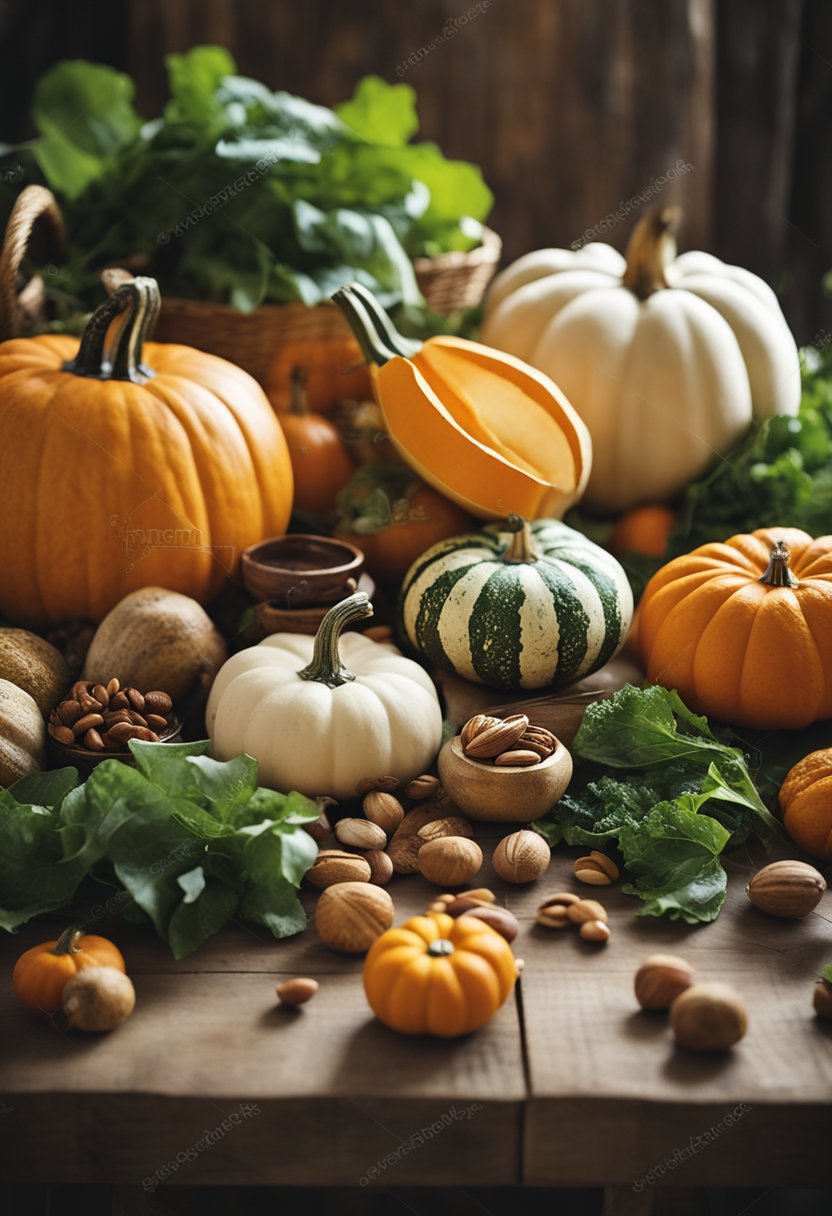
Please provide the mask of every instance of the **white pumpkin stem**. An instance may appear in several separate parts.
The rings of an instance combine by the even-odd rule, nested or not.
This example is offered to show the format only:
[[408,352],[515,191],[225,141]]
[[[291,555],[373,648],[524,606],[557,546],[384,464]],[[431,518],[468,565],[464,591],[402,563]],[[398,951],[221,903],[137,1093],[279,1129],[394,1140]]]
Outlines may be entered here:
[[501,555],[501,560],[506,563],[529,563],[539,559],[540,554],[534,545],[530,526],[528,522],[518,515],[510,515],[506,521],[505,530],[512,533],[511,539]]
[[795,588],[799,585],[799,581],[790,568],[790,551],[787,545],[782,541],[777,541],[775,545],[770,551],[770,557],[768,566],[759,581],[766,586]]
[[639,220],[630,237],[626,252],[626,267],[622,283],[643,301],[655,292],[669,286],[666,276],[666,266],[675,257],[676,247],[675,237],[681,217],[681,209],[676,205],[652,213]]
[[316,634],[312,659],[308,666],[298,672],[300,678],[324,683],[332,689],[355,680],[356,676],[342,664],[339,651],[340,636],[344,628],[354,621],[371,617],[373,613],[373,607],[366,593],[357,592],[332,607],[323,619]]

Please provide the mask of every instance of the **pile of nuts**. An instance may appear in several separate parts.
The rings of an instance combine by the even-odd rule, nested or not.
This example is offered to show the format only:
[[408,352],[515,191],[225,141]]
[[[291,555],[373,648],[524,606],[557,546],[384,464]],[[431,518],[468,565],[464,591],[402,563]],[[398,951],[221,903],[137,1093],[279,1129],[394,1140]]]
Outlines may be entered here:
[[592,850],[589,855],[580,858],[575,861],[573,869],[574,875],[577,880],[588,885],[610,885],[619,879],[620,871],[615,862],[607,855],[597,850]]
[[580,936],[583,940],[598,944],[604,944],[610,939],[611,933],[608,923],[608,913],[602,904],[596,900],[584,899],[570,892],[558,892],[551,896],[540,905],[536,917],[537,923],[543,927],[560,929],[574,926],[578,926]]
[[151,691],[144,694],[132,687],[122,689],[118,678],[113,678],[106,685],[89,681],[79,681],[74,684],[68,698],[62,701],[50,715],[47,730],[54,741],[66,746],[82,747],[91,752],[127,753],[129,739],[155,743],[170,730],[169,716],[173,707],[172,698],[164,691]]
[[557,743],[555,736],[545,728],[531,724],[528,717],[523,714],[515,714],[503,719],[479,713],[467,721],[459,734],[464,754],[470,759],[500,767],[528,767],[537,764],[555,753]]

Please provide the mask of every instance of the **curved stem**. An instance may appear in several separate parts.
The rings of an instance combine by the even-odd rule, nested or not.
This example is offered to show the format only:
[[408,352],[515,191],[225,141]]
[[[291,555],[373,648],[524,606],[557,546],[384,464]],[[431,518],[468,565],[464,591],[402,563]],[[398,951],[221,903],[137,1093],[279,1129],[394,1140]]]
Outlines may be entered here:
[[644,217],[636,225],[629,240],[626,252],[626,267],[622,283],[643,300],[658,290],[669,287],[665,272],[667,264],[674,258],[676,249],[675,235],[681,218],[681,209],[677,207],[668,207]]
[[795,588],[799,585],[799,581],[790,568],[790,551],[787,545],[781,541],[777,541],[775,545],[770,551],[770,557],[768,566],[759,581],[766,586]]
[[505,530],[512,533],[511,539],[501,555],[501,560],[506,563],[519,562],[526,563],[538,560],[540,555],[534,545],[529,522],[516,515],[510,515],[506,521]]
[[55,955],[72,954],[79,952],[78,942],[83,935],[83,931],[72,925],[62,933],[56,944],[54,951]]
[[290,387],[291,392],[289,413],[301,417],[308,415],[309,411],[305,391],[305,387],[307,378],[301,367],[294,365],[291,370]]
[[[101,379],[117,379],[143,383],[155,373],[142,362],[143,346],[157,319],[160,307],[160,296],[156,280],[146,277],[137,277],[121,284],[93,314],[86,327],[75,359],[64,364],[64,370],[79,376]],[[122,313],[126,314],[110,346],[105,349],[111,325]]]
[[330,608],[319,627],[315,639],[312,661],[298,673],[301,679],[322,682],[332,689],[352,681],[357,677],[341,663],[339,651],[339,639],[344,628],[354,621],[371,617],[374,610],[365,592],[357,592]]
[[423,343],[408,339],[398,333],[387,314],[371,293],[358,282],[342,287],[331,298],[342,312],[350,325],[366,360],[373,362],[380,366],[396,356],[409,358],[418,353]]

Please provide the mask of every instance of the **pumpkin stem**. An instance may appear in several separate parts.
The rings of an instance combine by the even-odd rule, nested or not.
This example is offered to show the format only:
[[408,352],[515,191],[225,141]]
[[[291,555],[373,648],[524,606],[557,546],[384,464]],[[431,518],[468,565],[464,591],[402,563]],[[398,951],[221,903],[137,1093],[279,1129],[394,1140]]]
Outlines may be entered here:
[[322,621],[316,634],[312,659],[308,666],[297,672],[301,679],[321,682],[333,689],[357,678],[341,662],[339,651],[339,640],[344,627],[355,621],[373,616],[373,608],[365,592],[356,592],[332,607]]
[[794,588],[798,586],[798,580],[790,568],[790,551],[787,545],[782,541],[777,541],[770,551],[770,557],[768,566],[759,581],[763,584],[770,586]]
[[307,416],[309,412],[305,391],[307,377],[303,370],[297,365],[293,365],[291,373],[291,396],[289,412],[297,416]]
[[62,933],[57,942],[54,951],[55,955],[73,954],[79,951],[78,943],[83,935],[83,931],[75,926],[71,926]]
[[[80,376],[106,380],[127,380],[140,385],[153,376],[154,372],[142,362],[143,345],[156,323],[161,303],[158,286],[154,278],[138,277],[123,282],[113,290],[109,298],[95,310],[85,328],[76,358],[64,364],[64,370]],[[105,348],[112,323],[123,313],[126,314],[111,344]]]
[[626,267],[623,278],[623,285],[633,291],[639,299],[644,300],[656,291],[669,286],[665,273],[667,264],[674,258],[676,247],[675,236],[681,217],[681,210],[677,205],[653,212],[639,220],[630,237],[626,251]]
[[449,939],[437,939],[429,944],[427,952],[430,957],[446,957],[454,953],[455,949],[454,945]]
[[505,563],[527,563],[539,560],[540,554],[534,544],[529,523],[518,515],[510,515],[506,520],[505,530],[512,533],[511,538],[501,556],[501,560]]
[[339,307],[351,327],[366,360],[380,366],[396,356],[410,358],[419,352],[423,343],[408,339],[398,333],[388,315],[370,292],[357,282],[340,288],[332,297],[333,302]]

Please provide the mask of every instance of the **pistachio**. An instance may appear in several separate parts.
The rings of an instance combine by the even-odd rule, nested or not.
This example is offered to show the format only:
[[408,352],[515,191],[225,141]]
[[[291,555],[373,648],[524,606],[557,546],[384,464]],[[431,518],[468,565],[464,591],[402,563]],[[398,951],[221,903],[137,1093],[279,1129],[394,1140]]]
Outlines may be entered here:
[[387,840],[385,831],[378,825],[365,819],[355,818],[344,818],[335,825],[335,835],[340,843],[362,849],[382,849],[386,846]]

